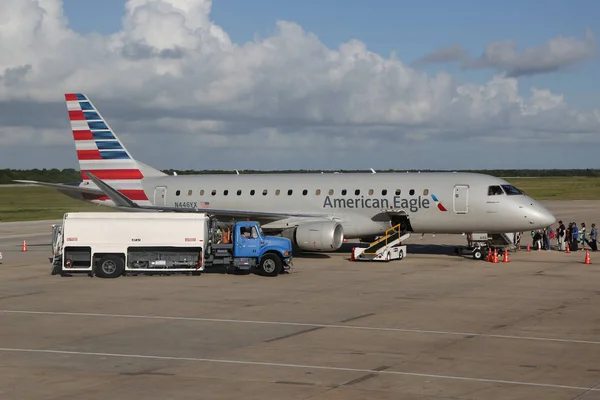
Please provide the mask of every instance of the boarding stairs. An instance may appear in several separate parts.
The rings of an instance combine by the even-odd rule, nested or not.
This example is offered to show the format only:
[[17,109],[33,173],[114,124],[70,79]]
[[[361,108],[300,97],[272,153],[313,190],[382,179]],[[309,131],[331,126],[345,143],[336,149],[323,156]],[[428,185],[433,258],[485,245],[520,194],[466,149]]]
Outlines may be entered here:
[[507,248],[511,249],[514,245],[514,233],[502,233],[498,234],[490,234],[491,246],[495,248]]
[[402,259],[406,254],[406,246],[402,246],[401,243],[411,237],[410,232],[401,232],[400,224],[399,224],[385,231],[385,235],[373,242],[366,248],[357,248],[353,249],[353,255],[355,260],[379,260],[388,261],[392,259]]

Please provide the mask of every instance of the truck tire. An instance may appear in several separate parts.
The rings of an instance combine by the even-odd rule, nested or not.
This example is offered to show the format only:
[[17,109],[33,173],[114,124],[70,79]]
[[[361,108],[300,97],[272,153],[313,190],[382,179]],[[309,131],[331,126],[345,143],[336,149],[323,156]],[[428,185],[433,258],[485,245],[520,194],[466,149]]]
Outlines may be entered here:
[[282,268],[282,261],[280,257],[275,254],[269,253],[264,255],[260,261],[259,266],[259,272],[263,275],[272,277],[276,276],[281,272]]
[[124,270],[124,263],[122,258],[118,256],[114,255],[106,255],[99,260],[97,266],[96,271],[96,275],[103,278],[116,278],[122,275]]

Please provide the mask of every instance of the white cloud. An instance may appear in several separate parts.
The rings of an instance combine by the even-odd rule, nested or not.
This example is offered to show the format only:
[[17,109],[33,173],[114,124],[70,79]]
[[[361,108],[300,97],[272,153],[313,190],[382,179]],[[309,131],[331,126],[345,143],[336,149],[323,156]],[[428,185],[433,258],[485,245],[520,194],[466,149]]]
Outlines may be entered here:
[[[70,139],[66,114],[42,112],[48,106],[62,101],[64,92],[86,92],[115,129],[137,154],[146,152],[145,162],[160,167],[201,168],[210,166],[175,155],[163,157],[166,148],[171,146],[193,155],[199,151],[183,147],[202,144],[202,149],[236,147],[247,157],[249,148],[270,159],[268,164],[255,156],[247,168],[284,168],[304,160],[321,165],[344,163],[347,168],[366,149],[361,158],[383,162],[402,153],[404,164],[416,156],[411,146],[445,146],[451,141],[464,141],[498,136],[515,141],[536,137],[541,130],[548,135],[576,134],[579,141],[595,141],[600,129],[600,112],[571,109],[562,96],[536,87],[526,99],[519,95],[518,79],[499,75],[484,84],[458,85],[448,73],[430,76],[394,58],[387,59],[368,50],[363,42],[351,40],[336,49],[326,47],[318,37],[292,22],[278,21],[274,35],[243,44],[233,43],[225,31],[210,20],[211,0],[128,0],[121,31],[111,35],[83,35],[70,31],[59,0],[2,0],[0,6],[0,127],[3,123],[3,105],[10,105],[11,124],[26,130],[46,123],[52,136],[65,129],[57,144]],[[0,158],[9,146],[39,145],[29,134],[10,137],[13,128],[2,127]],[[493,64],[501,69],[532,67],[504,46],[500,53],[506,62]],[[436,55],[446,59],[460,53],[456,48]],[[568,40],[549,44],[551,49],[569,45]],[[29,117],[31,108],[42,114],[35,122]],[[581,50],[564,51],[574,60]],[[540,58],[534,50],[527,57]],[[72,151],[66,144],[64,152]]]

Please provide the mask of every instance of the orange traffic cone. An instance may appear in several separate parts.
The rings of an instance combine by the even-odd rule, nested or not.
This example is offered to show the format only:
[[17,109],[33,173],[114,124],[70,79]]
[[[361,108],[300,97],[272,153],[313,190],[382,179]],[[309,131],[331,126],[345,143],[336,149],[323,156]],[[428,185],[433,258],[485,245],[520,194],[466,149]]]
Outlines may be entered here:
[[498,258],[498,254],[497,249],[494,249],[494,254],[493,263],[497,263],[499,262]]
[[572,252],[570,250],[570,246],[571,245],[567,244],[565,252],[568,253]]
[[488,251],[487,262],[493,262],[493,259],[491,249],[488,248]]
[[527,247],[527,252],[530,252],[531,251],[530,246],[530,244],[528,244]]
[[590,256],[589,252],[590,251],[586,249],[586,254],[584,262],[584,264],[591,264]]
[[505,249],[504,251],[503,262],[505,263],[509,263],[510,261],[508,254],[508,249]]
[[350,256],[350,261],[355,261],[355,248],[352,248],[351,257]]
[[28,250],[25,239],[22,244],[21,252],[27,252]]

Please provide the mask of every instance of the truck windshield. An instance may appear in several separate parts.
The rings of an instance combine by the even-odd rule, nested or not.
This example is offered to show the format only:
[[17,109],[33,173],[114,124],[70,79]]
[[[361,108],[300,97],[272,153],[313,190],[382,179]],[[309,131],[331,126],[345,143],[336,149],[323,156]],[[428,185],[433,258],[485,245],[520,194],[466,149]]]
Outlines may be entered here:
[[523,192],[512,185],[502,185],[502,187],[508,196],[509,195],[521,195],[525,194]]

